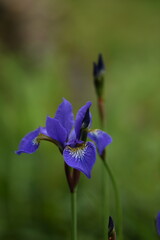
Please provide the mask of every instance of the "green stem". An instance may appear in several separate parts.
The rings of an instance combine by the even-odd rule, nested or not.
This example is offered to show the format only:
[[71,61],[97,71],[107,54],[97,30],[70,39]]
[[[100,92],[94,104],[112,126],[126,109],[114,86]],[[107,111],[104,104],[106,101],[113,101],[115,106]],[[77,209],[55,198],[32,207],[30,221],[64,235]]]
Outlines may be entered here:
[[117,220],[118,239],[121,240],[122,240],[122,211],[121,207],[120,202],[119,194],[116,182],[112,172],[107,162],[105,161],[107,160],[103,160],[104,165],[106,170],[107,171],[109,176],[112,183],[115,194],[115,202],[116,206]]
[[[106,172],[104,168],[104,166],[101,170],[101,174],[102,178],[101,180],[102,194],[101,204],[102,208],[102,220],[103,232],[103,236],[106,240],[106,230],[107,222],[109,215],[109,195],[107,189],[110,189],[107,186],[107,179]],[[101,129],[104,129],[105,127],[106,122],[104,121],[105,119],[104,102],[103,98],[101,97],[99,97],[98,100],[98,105],[100,121]],[[105,151],[106,153],[106,150]]]
[[73,192],[71,192],[71,207],[72,223],[72,233],[71,240],[77,240],[77,195],[76,190]]
[[107,223],[109,215],[109,199],[108,188],[106,183],[108,182],[107,179],[108,179],[108,175],[106,174],[106,170],[103,165],[101,165],[102,169],[101,170],[101,181],[102,187],[101,185],[102,191],[102,195],[101,202],[102,210],[101,208],[102,214],[102,218],[103,234],[103,238],[107,239],[106,238],[107,228]]

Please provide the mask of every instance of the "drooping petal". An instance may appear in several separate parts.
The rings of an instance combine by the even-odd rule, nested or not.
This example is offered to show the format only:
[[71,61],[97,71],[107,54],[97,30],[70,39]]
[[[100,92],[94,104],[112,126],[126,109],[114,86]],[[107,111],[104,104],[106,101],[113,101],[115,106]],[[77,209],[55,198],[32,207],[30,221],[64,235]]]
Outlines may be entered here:
[[63,145],[67,138],[67,131],[65,129],[60,123],[57,119],[49,117],[47,117],[46,122],[46,129],[49,137],[53,138],[53,139],[58,141],[59,142]]
[[41,128],[39,128],[27,134],[21,141],[19,145],[18,151],[15,152],[19,155],[22,153],[26,153],[30,154],[34,152],[38,149],[39,145],[39,142],[37,140],[38,135],[41,133]]
[[83,128],[82,124],[83,125],[85,126],[83,127],[89,127],[86,125],[89,125],[91,120],[90,118],[91,116],[89,112],[89,109],[92,103],[91,102],[87,102],[84,106],[80,108],[77,114],[75,124],[75,131],[77,139],[81,138],[80,137],[80,133],[82,126]]
[[79,146],[75,147],[66,146],[63,152],[64,161],[71,167],[76,169],[82,172],[89,178],[91,177],[91,171],[96,160],[96,150],[94,144],[90,142],[85,142],[87,143],[80,144]]
[[160,212],[158,212],[158,214],[156,218],[156,227],[158,235],[160,236]]
[[73,126],[74,122],[74,117],[72,111],[72,106],[70,102],[65,99],[63,99],[63,101],[59,106],[55,115],[55,119],[57,119],[65,129],[67,132],[67,134],[68,136]]
[[107,145],[109,145],[112,141],[112,139],[110,135],[109,135],[105,132],[101,130],[97,129],[93,130],[90,130],[88,133],[88,137],[95,142],[97,148],[100,155],[104,152],[103,151]]

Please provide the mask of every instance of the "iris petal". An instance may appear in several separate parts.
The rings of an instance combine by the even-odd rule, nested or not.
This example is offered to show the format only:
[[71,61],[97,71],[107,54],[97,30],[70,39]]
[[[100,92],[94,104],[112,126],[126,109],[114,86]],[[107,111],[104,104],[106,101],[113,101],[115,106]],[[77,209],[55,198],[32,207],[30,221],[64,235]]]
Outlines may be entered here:
[[97,129],[93,130],[90,130],[88,134],[88,137],[95,142],[97,148],[100,155],[104,152],[103,151],[107,145],[109,145],[112,141],[112,140],[111,136],[107,134],[107,133],[101,130]]
[[[80,133],[84,119],[86,115],[86,114],[90,107],[92,103],[91,102],[87,102],[84,106],[80,108],[77,114],[75,124],[75,131],[77,139],[81,138],[80,137]],[[87,122],[90,122],[91,115],[89,113],[88,116],[89,119],[87,119]]]
[[90,142],[86,142],[86,143],[81,144],[78,146],[73,148],[69,146],[66,146],[63,152],[64,161],[71,167],[76,169],[82,172],[89,178],[91,177],[91,171],[96,160],[96,150],[94,144]]
[[40,127],[40,133],[46,136],[49,136],[47,132],[46,127]]
[[26,153],[30,154],[34,152],[38,149],[39,145],[39,142],[37,140],[38,135],[41,133],[41,128],[39,128],[27,134],[21,141],[19,145],[19,147],[18,151],[15,152],[19,155],[22,153]]
[[53,138],[53,139],[58,141],[59,142],[63,145],[67,138],[67,131],[65,129],[60,123],[57,119],[49,117],[47,117],[46,122],[46,129],[49,137]]
[[72,111],[72,106],[70,102],[65,99],[63,99],[63,101],[59,106],[55,115],[55,119],[57,119],[65,129],[67,132],[67,134],[68,136],[73,126],[74,122],[74,117]]
[[75,129],[73,128],[70,133],[68,138],[68,142],[73,141],[77,140],[76,139]]

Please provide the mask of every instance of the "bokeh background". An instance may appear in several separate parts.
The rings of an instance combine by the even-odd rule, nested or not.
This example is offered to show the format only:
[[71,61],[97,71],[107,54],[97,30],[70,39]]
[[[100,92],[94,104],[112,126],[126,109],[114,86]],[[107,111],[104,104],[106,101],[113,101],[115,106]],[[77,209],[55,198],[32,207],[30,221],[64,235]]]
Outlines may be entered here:
[[[160,209],[160,86],[160,1],[152,0],[101,0],[97,1],[85,0],[78,1],[52,0],[0,0],[0,108],[1,112],[0,123],[1,130],[0,143],[0,240],[31,240],[70,239],[70,196],[65,177],[63,159],[60,155],[57,148],[47,142],[43,142],[39,150],[35,154],[18,156],[13,153],[18,147],[20,139],[27,133],[45,124],[46,115],[53,116],[63,97],[73,103],[74,113],[88,100],[92,101],[93,127],[99,128],[100,126],[92,77],[92,62],[97,60],[98,53],[102,52],[106,65],[106,72],[105,93],[107,117],[106,130],[113,138],[113,143],[108,148],[108,162],[114,173],[118,184],[123,208],[123,231],[125,240],[145,239],[143,240],[157,239],[154,223],[155,216]],[[78,192],[78,227],[79,239],[87,240],[102,239],[101,208],[101,162],[98,158],[92,173],[92,177],[89,181],[83,174],[80,180]],[[109,180],[107,184],[109,212],[116,221],[114,195]]]

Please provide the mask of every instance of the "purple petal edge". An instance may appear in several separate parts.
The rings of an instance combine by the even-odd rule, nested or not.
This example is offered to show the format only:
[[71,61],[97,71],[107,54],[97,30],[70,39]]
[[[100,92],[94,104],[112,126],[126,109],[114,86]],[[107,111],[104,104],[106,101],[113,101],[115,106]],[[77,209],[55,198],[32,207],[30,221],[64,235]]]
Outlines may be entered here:
[[102,155],[103,152],[106,146],[108,146],[112,141],[112,139],[110,135],[109,135],[105,132],[101,130],[97,129],[93,130],[92,130],[88,132],[88,137],[95,142],[97,148],[100,155]]
[[31,132],[26,135],[25,136],[21,141],[19,145],[19,147],[18,151],[14,152],[19,155],[22,153],[26,153],[29,154],[33,153],[38,149],[39,145],[40,144],[36,141],[36,137],[41,133],[41,127],[40,127],[35,130]]

